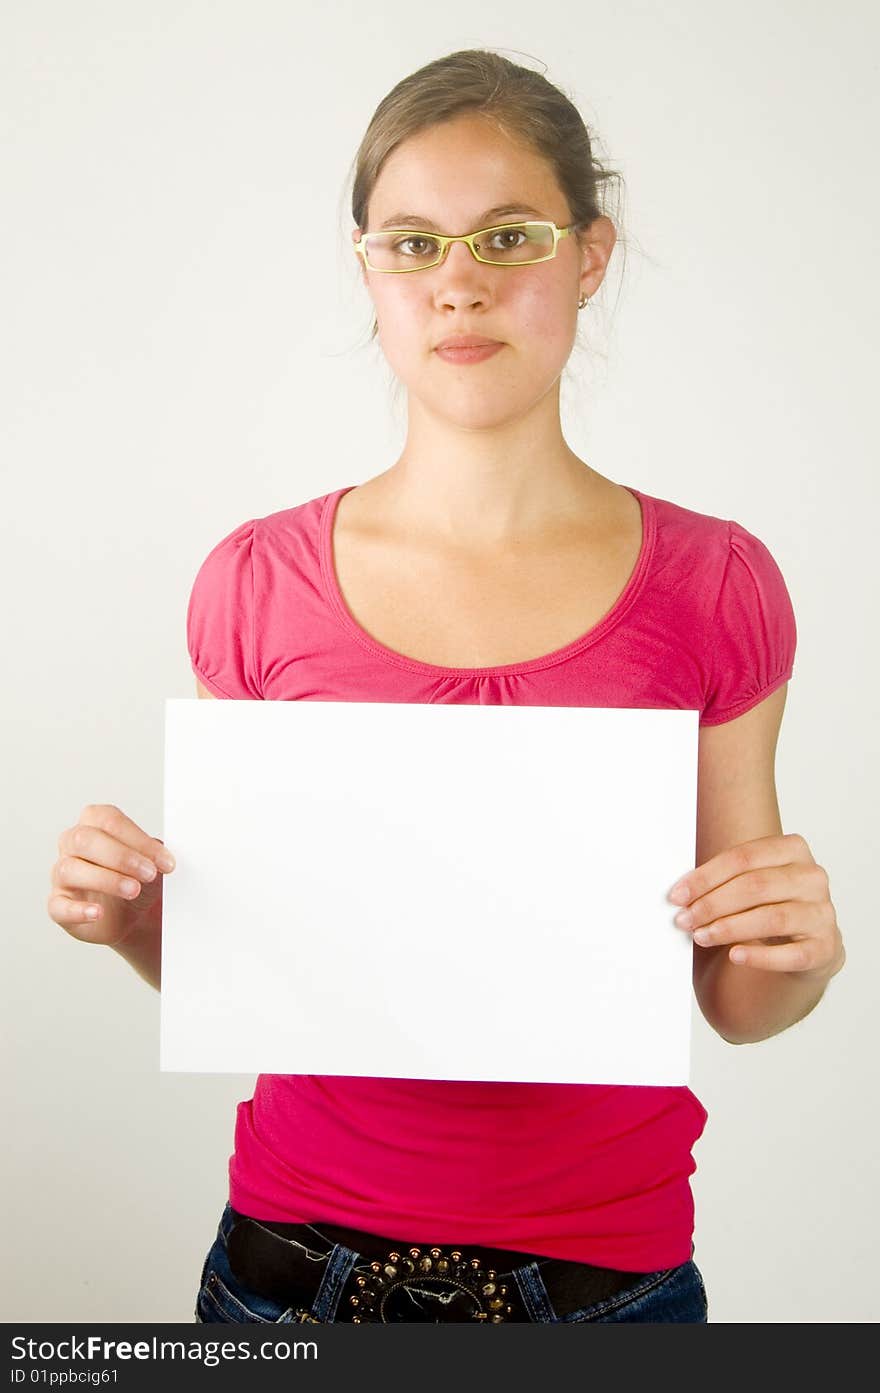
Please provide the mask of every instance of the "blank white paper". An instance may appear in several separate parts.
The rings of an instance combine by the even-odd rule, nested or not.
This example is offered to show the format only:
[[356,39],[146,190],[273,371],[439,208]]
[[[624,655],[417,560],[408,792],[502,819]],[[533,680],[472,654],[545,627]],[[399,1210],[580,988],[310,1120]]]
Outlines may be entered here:
[[692,710],[396,703],[207,701],[166,700],[163,839],[176,858],[176,870],[164,879],[160,1067],[164,1071],[351,1075],[408,1078],[683,1086],[689,1079],[693,945],[675,923],[667,889],[695,863],[698,711]]

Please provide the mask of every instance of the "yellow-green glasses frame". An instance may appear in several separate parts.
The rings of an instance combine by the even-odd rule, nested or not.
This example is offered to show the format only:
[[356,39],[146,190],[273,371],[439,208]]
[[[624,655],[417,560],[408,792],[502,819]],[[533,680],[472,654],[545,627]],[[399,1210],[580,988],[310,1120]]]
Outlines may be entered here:
[[[475,260],[481,263],[508,268],[537,264],[555,257],[559,240],[568,235],[581,224],[577,222],[561,227],[549,220],[520,220],[478,230],[470,234],[454,236],[442,234],[421,228],[388,228],[376,233],[362,233],[354,243],[355,250],[362,258],[365,268],[380,274],[407,274],[437,266],[445,260],[450,245],[455,242],[463,242],[468,246]],[[475,244],[476,240],[484,235],[518,227],[544,227],[552,229],[554,237],[552,248],[543,256],[524,261],[502,263],[480,255]],[[372,236],[386,236],[391,233],[399,234],[406,233],[427,236],[441,245],[436,261],[397,269],[372,267],[367,260],[367,244]]]

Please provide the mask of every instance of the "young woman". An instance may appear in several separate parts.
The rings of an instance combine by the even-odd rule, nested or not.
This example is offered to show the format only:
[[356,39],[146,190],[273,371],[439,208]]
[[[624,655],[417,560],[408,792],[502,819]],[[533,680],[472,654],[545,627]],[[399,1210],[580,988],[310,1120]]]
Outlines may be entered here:
[[[766,547],[739,523],[696,512],[607,478],[572,453],[561,430],[558,393],[581,313],[600,287],[618,234],[598,199],[606,179],[579,113],[545,77],[485,50],[444,56],[401,81],[378,106],[360,146],[353,180],[353,244],[384,355],[407,393],[408,427],[400,458],[378,476],[237,526],[204,559],[191,593],[186,630],[199,696],[240,699],[553,704],[700,709],[697,866],[669,868],[681,929],[694,935],[694,989],[705,1019],[729,1042],[757,1041],[785,1029],[813,1009],[846,957],[825,875],[801,835],[781,833],[773,761],[797,637],[784,579]],[[692,1150],[708,1114],[689,1089],[303,1076],[260,1076],[252,1098],[238,1105],[228,1200],[203,1268],[195,1318],[202,1321],[706,1322],[708,1301],[693,1255]],[[158,988],[163,848],[115,806],[88,807],[60,840],[48,912],[75,937],[112,946]]]

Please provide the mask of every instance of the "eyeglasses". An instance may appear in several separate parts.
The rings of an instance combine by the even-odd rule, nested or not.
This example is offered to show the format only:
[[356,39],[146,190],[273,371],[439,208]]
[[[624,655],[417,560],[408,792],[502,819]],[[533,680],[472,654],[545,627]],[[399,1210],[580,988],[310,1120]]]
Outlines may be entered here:
[[421,270],[440,264],[446,257],[450,245],[455,242],[464,242],[478,262],[502,266],[514,266],[535,264],[555,257],[559,240],[583,224],[575,223],[560,228],[554,222],[534,220],[486,228],[467,235],[451,236],[405,228],[362,234],[353,245],[368,269],[383,273],[403,273]]

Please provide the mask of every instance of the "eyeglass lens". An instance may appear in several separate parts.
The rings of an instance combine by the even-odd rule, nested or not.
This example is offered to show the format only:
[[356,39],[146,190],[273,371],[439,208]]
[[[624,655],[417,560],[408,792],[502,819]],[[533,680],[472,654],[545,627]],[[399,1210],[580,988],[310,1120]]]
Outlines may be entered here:
[[[512,224],[489,229],[476,238],[475,245],[480,257],[497,264],[521,264],[546,258],[553,249],[554,240],[552,227],[544,225],[535,226]],[[416,270],[435,264],[441,258],[441,244],[428,233],[418,231],[371,233],[366,245],[367,264],[376,270]]]

